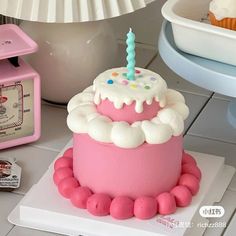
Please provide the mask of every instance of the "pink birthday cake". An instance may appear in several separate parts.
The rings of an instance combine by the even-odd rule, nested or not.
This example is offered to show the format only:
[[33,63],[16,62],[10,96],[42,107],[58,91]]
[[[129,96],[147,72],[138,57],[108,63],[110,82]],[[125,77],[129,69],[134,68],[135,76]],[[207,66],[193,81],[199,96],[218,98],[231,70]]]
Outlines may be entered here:
[[135,75],[134,80],[127,80],[128,69],[123,67],[108,70],[100,74],[94,81],[93,86],[89,87],[72,98],[68,105],[68,113],[67,123],[73,134],[73,148],[68,149],[55,163],[54,181],[58,188],[59,193],[64,197],[70,200],[75,207],[86,209],[92,214],[98,216],[110,215],[116,219],[127,219],[133,217],[141,219],[149,219],[158,214],[171,214],[175,212],[177,207],[186,207],[191,203],[192,197],[198,193],[201,173],[193,157],[183,151],[183,140],[184,120],[188,117],[189,111],[184,98],[179,92],[167,88],[166,82],[157,74],[147,69],[135,68]]

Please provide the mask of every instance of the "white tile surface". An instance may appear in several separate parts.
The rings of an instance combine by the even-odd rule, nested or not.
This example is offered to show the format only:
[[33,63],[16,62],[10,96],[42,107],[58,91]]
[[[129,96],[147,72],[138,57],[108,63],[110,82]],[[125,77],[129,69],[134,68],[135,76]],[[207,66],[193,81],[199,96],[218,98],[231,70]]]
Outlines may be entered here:
[[48,105],[44,103],[43,105],[42,103],[42,120],[41,124],[42,124],[41,138],[36,142],[31,144],[31,145],[42,148],[46,148],[51,149],[55,151],[60,151],[71,138],[72,137],[72,133],[70,131],[67,127],[66,122],[67,112],[66,107],[56,107],[52,105]]
[[[225,209],[225,213],[223,217],[219,218],[210,218],[210,223],[213,224],[217,222],[227,223],[231,217],[234,212],[236,205],[236,200],[235,202],[236,196],[236,192],[231,191],[227,190],[224,195],[222,200],[220,203],[216,203],[215,205],[219,205],[223,207]],[[225,229],[224,227],[208,227],[205,232],[204,236],[221,236]],[[230,235],[230,234],[227,236],[232,236],[236,234]]]
[[16,193],[25,194],[30,188],[33,184],[37,183],[37,182],[45,172],[46,171],[48,167],[55,158],[57,156],[57,152],[41,149],[27,145],[26,145],[15,148],[13,148],[1,151],[0,156],[1,157],[11,157],[16,158],[17,162],[21,167],[22,168],[21,185],[19,189],[15,190]]
[[158,0],[144,8],[137,11],[133,13],[125,15],[115,18],[109,20],[110,23],[114,30],[114,32],[119,39],[125,39],[126,37],[127,32],[131,26],[136,35],[136,41],[157,46],[157,41],[163,19],[161,15],[161,8],[165,1],[166,0]]
[[207,105],[189,131],[189,134],[195,135],[197,136],[206,137],[211,139],[218,140],[225,142],[234,143],[236,144],[236,129],[233,128],[229,123],[227,119],[227,110],[229,102],[225,100],[217,99],[211,99]]
[[184,131],[186,131],[190,126],[197,115],[200,111],[202,107],[206,102],[208,98],[207,97],[193,94],[184,92],[181,92],[185,98],[186,103],[189,108],[190,112],[189,116],[185,121],[185,127]]
[[5,192],[0,192],[0,236],[4,236],[11,230],[13,226],[12,224],[8,222],[7,218],[9,214],[15,206],[21,199],[22,197],[21,195]]
[[236,213],[235,213],[231,220],[229,225],[226,230],[224,236],[231,236],[236,235]]
[[231,101],[232,98],[228,96],[223,95],[218,93],[214,93],[213,98],[216,98],[228,101]]
[[[236,169],[236,145],[234,144],[226,143],[218,141],[216,141],[204,138],[190,135],[186,135],[184,138],[184,148],[188,150],[200,152],[210,154],[212,154],[225,157],[225,163],[229,165],[234,166]],[[231,190],[236,191],[236,175],[235,175],[230,184],[229,189]]]
[[57,235],[59,236],[59,234],[55,234],[47,232],[35,230],[21,227],[15,226],[10,232],[7,236],[57,236]]
[[156,59],[153,61],[149,67],[149,69],[150,69],[158,73],[159,74],[166,80],[168,87],[181,91],[186,92],[195,93],[193,94],[203,95],[208,97],[213,93],[209,91],[196,86],[189,82],[183,79],[168,68],[168,67],[163,61],[159,55],[158,55]]

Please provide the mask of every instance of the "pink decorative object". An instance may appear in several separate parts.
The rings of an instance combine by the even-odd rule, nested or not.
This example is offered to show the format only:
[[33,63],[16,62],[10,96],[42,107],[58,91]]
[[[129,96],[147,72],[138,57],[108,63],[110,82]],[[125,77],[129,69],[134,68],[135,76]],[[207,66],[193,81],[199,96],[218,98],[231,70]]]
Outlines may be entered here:
[[58,185],[60,182],[61,181],[66,178],[71,177],[73,176],[73,172],[71,168],[67,167],[61,167],[63,168],[56,169],[55,173],[54,171],[53,179],[55,184]]
[[[172,137],[167,143],[151,145],[146,143],[134,149],[127,149],[118,147],[113,144],[105,144],[98,142],[91,138],[86,134],[74,134],[74,156],[73,169],[75,178],[78,179],[82,186],[87,186],[95,192],[100,193],[108,193],[111,197],[120,196],[128,196],[135,199],[141,196],[156,196],[162,192],[169,191],[175,186],[181,173],[182,147],[182,136]],[[121,172],[120,168],[116,168],[120,166],[124,167]]]
[[92,194],[91,190],[89,188],[85,187],[77,187],[79,188],[75,188],[71,194],[71,198],[70,199],[73,205],[79,208],[86,209],[87,205],[87,201],[88,199]]
[[114,108],[114,104],[107,99],[105,99],[98,105],[97,106],[97,111],[101,114],[110,118],[114,121],[127,121],[128,123],[132,123],[136,121],[144,120],[148,120],[156,116],[158,111],[160,110],[160,107],[158,102],[154,101],[153,100],[151,105],[149,105],[145,102],[143,105],[143,111],[144,112],[140,113],[135,112],[135,102],[134,102],[130,105],[123,105],[123,108],[119,109]]
[[149,219],[153,217],[157,214],[157,201],[155,198],[151,197],[140,197],[135,200],[134,209],[134,214],[137,218],[142,219]]
[[17,57],[35,52],[38,48],[37,44],[32,40],[16,25],[7,24],[5,25],[0,25],[0,110],[1,118],[0,131],[3,131],[0,137],[0,150],[6,148],[23,144],[35,141],[40,138],[41,120],[41,114],[40,81],[39,74],[35,71],[26,63],[22,59]]
[[185,186],[191,191],[192,195],[196,195],[199,189],[199,181],[194,175],[190,174],[184,174],[180,177],[179,181],[179,185],[183,185]]
[[60,182],[58,186],[58,189],[61,195],[66,198],[70,198],[72,193],[76,187],[77,188],[79,186],[78,182],[75,178],[71,177],[67,177],[69,178],[66,178],[61,181]]
[[197,165],[196,161],[195,160],[192,156],[187,153],[183,151],[183,155],[182,164],[192,163],[191,164]]
[[123,196],[118,196],[113,199],[110,208],[110,213],[113,218],[117,219],[122,220],[130,218],[134,216],[134,202],[131,198]]
[[109,215],[110,211],[111,199],[107,194],[103,194],[99,193],[101,194],[95,194],[88,198],[87,203],[87,208],[90,213],[96,216],[104,216]]
[[[55,177],[57,172],[60,172],[61,169],[69,169],[72,171],[73,166],[70,167],[66,167],[55,170],[54,174],[54,178],[55,184],[59,181],[58,189],[62,196],[69,198],[74,206],[80,208],[86,208],[92,214],[99,216],[110,214],[113,218],[122,220],[130,218],[135,214],[136,217],[140,219],[147,219],[153,217],[154,211],[155,209],[156,214],[159,207],[159,214],[170,214],[174,213],[176,209],[176,205],[180,207],[188,206],[191,202],[192,198],[192,193],[189,188],[191,188],[192,184],[190,180],[186,181],[186,174],[182,179],[183,183],[188,185],[189,187],[182,185],[178,185],[173,188],[170,192],[166,192],[159,194],[156,198],[148,197],[139,197],[134,201],[130,198],[126,196],[119,196],[112,198],[106,194],[93,194],[91,190],[87,187],[79,187],[79,182],[72,180],[75,178],[68,177],[62,173],[59,177]],[[192,176],[196,181],[197,179],[193,175]],[[91,201],[88,204],[88,199]]]
[[73,156],[73,148],[71,148],[73,147],[69,148],[65,151],[63,155],[64,157],[68,157],[72,158]]
[[60,157],[59,160],[58,158],[54,164],[54,169],[56,170],[63,167],[67,167],[71,168],[72,166],[73,161],[72,158],[66,157]]
[[175,212],[176,210],[176,204],[174,196],[170,193],[166,192],[161,194],[157,197],[157,200],[159,208],[159,213],[163,215],[171,214]]
[[190,191],[186,186],[180,186],[182,185],[178,186],[177,186],[172,189],[170,193],[175,197],[176,205],[179,207],[184,207],[188,206],[191,202],[192,198],[192,195]]
[[185,163],[187,164],[183,164],[182,167],[182,174],[191,174],[195,176],[196,178],[200,180],[201,178],[201,172],[199,168],[194,164],[190,163]]

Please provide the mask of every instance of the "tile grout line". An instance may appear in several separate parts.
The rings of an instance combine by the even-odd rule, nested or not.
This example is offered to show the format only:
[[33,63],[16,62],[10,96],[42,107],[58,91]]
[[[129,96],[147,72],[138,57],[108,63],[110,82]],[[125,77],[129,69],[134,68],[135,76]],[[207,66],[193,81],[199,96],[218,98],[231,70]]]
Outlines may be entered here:
[[225,233],[233,218],[236,213],[236,209],[234,209],[234,210],[227,223],[226,222],[226,227],[224,227],[223,232],[222,230],[221,236],[223,236]]
[[218,139],[210,137],[203,136],[191,133],[186,134],[193,137],[196,137],[201,138],[213,141],[215,141],[227,144],[236,145],[236,143],[230,142],[227,141],[227,142],[223,140]]
[[16,225],[12,224],[12,228],[9,230],[5,236],[9,235],[10,233]]
[[158,56],[158,52],[156,53],[155,54],[146,65],[144,68],[147,69],[157,57]]
[[192,127],[195,121],[197,120],[201,113],[205,108],[209,102],[213,97],[215,93],[213,92],[208,98],[200,110],[191,123],[184,133],[184,137],[187,133],[188,135],[188,132]]

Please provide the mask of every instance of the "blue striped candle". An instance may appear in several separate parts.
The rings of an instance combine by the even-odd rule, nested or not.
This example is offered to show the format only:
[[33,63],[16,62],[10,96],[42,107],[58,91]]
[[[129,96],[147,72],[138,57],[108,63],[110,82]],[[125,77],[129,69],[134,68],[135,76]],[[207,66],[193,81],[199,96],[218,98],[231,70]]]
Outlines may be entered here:
[[128,71],[127,76],[128,80],[134,80],[135,78],[135,45],[135,34],[133,33],[131,27],[130,30],[127,34],[127,41],[126,39],[127,49],[126,48],[127,56],[126,58],[127,62],[127,67]]

